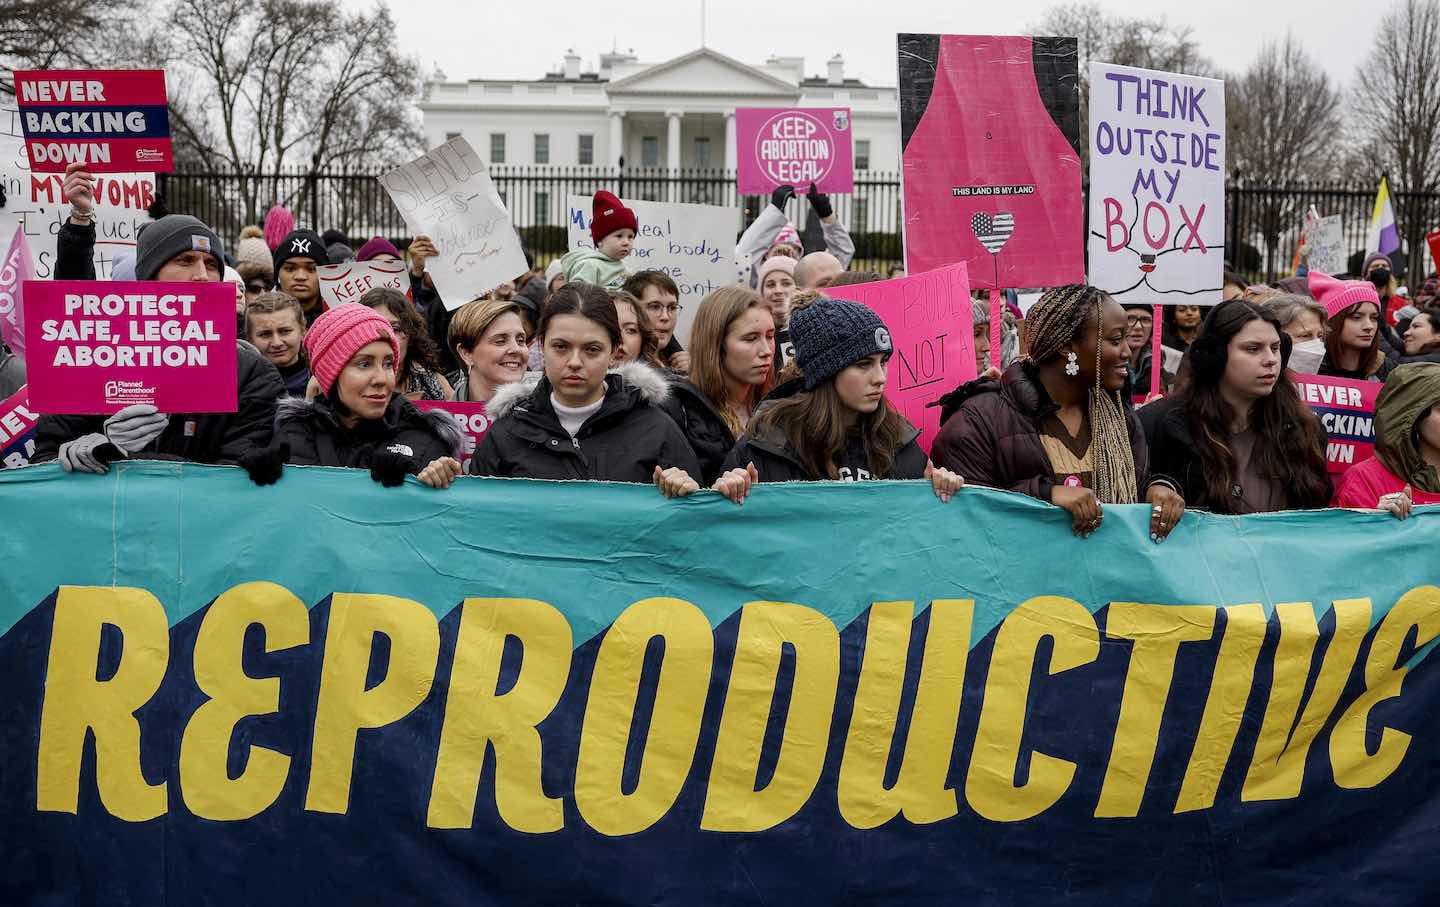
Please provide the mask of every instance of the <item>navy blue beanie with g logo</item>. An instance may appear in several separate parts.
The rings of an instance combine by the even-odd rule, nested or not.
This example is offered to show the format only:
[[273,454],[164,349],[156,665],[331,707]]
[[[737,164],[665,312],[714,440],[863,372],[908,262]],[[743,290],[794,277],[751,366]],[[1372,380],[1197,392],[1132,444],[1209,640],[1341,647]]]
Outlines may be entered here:
[[812,390],[855,362],[878,353],[889,354],[893,348],[889,332],[881,318],[867,306],[846,300],[821,298],[795,312],[790,319],[789,334],[794,347],[797,364],[803,372],[805,390]]

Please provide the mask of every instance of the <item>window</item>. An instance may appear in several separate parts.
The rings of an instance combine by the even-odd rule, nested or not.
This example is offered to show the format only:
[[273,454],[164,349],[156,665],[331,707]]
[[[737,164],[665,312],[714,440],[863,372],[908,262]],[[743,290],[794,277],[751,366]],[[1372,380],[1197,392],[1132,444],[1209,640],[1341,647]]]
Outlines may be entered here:
[[549,150],[549,134],[534,134],[534,164],[548,164],[550,161]]
[[546,225],[550,223],[550,193],[547,191],[537,191],[534,196],[534,216],[536,225]]
[[641,165],[644,167],[658,167],[658,137],[652,136],[642,136],[641,155]]
[[711,165],[711,150],[710,139],[707,137],[698,137],[694,139],[694,167],[701,169],[708,169]]
[[851,203],[852,207],[852,221],[849,227],[855,233],[868,231],[868,199],[858,198],[853,198]]
[[505,163],[506,138],[505,134],[501,133],[492,133],[490,136],[490,163],[495,164]]
[[577,160],[580,165],[592,165],[594,162],[594,136],[591,134],[581,134],[578,138],[578,153]]
[[459,132],[445,132],[445,139],[447,142],[456,138],[460,138],[462,134]]
[[870,149],[871,145],[870,140],[856,140],[854,144],[854,165],[856,170],[866,170],[870,169]]

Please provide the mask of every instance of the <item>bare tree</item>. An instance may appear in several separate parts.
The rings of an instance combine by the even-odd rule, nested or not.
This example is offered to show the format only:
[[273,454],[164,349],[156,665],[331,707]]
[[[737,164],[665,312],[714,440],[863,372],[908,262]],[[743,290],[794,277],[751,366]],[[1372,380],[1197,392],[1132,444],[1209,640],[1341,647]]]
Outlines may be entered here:
[[129,32],[146,4],[115,0],[0,0],[0,95],[14,95],[12,72],[16,69],[46,69],[65,65],[92,66],[98,40],[103,34],[107,40]]
[[1363,133],[1358,137],[1368,159],[1391,175],[1392,187],[1410,196],[1397,212],[1414,274],[1426,273],[1424,236],[1426,229],[1418,193],[1433,192],[1440,186],[1440,3],[1435,0],[1401,0],[1381,18],[1370,53],[1357,72],[1353,92],[1353,119]]

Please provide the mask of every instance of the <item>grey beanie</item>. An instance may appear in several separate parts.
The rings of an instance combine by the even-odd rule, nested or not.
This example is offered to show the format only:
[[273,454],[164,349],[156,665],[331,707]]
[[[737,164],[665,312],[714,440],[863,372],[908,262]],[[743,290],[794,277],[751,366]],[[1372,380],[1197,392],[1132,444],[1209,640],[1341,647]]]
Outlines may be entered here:
[[161,267],[177,256],[193,250],[209,254],[215,261],[218,269],[222,274],[225,266],[222,245],[217,235],[208,227],[196,218],[188,215],[170,214],[143,226],[137,236],[134,274],[137,280],[145,281],[154,280]]
[[880,317],[867,306],[846,300],[820,298],[793,313],[789,323],[789,335],[794,347],[797,363],[804,375],[805,390],[811,390],[859,360],[878,353],[890,353],[893,347],[889,331]]

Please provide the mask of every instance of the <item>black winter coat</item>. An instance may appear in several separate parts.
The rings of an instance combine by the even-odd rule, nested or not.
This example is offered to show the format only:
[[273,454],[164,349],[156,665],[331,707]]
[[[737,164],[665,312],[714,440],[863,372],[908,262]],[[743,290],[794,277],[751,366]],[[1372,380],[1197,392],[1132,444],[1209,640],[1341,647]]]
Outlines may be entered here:
[[438,411],[423,412],[401,394],[396,393],[392,397],[382,419],[361,421],[353,431],[342,424],[326,399],[322,397],[311,401],[288,397],[279,404],[275,421],[275,444],[288,443],[291,447],[288,464],[359,468],[369,468],[375,451],[387,448],[411,458],[413,464],[409,474],[415,474],[435,460],[447,456],[456,457],[462,440],[453,421],[446,413]]
[[[930,453],[935,464],[955,471],[968,483],[1021,492],[1049,503],[1055,477],[1040,438],[1040,425],[1046,416],[1060,409],[1049,397],[1031,363],[1022,360],[1009,367],[999,379],[980,379],[967,383],[941,400],[945,420]],[[1132,407],[1122,407],[1127,421],[1138,494],[1143,498],[1148,486],[1148,455],[1146,439]]]
[[702,475],[693,476],[706,488],[713,484],[723,472],[722,466],[737,440],[718,410],[700,390],[684,378],[677,375],[671,379],[669,396],[664,405],[665,410],[680,428],[699,460]]
[[[158,438],[141,451],[131,455],[131,459],[175,459],[204,463],[233,463],[244,453],[254,447],[266,447],[270,443],[277,402],[284,394],[284,385],[276,368],[249,344],[237,343],[238,408],[236,413],[171,414],[169,424]],[[42,415],[38,422],[34,463],[56,459],[61,444],[86,434],[103,432],[104,416],[67,415]]]
[[627,363],[607,376],[607,389],[601,409],[584,422],[574,441],[560,423],[551,403],[551,383],[542,376],[536,384],[524,381],[502,387],[486,405],[494,422],[478,446],[469,467],[472,475],[563,480],[594,480],[640,483],[652,483],[654,467],[680,467],[698,481],[702,471],[694,452],[678,426],[662,408],[670,393],[665,377],[641,363]]

